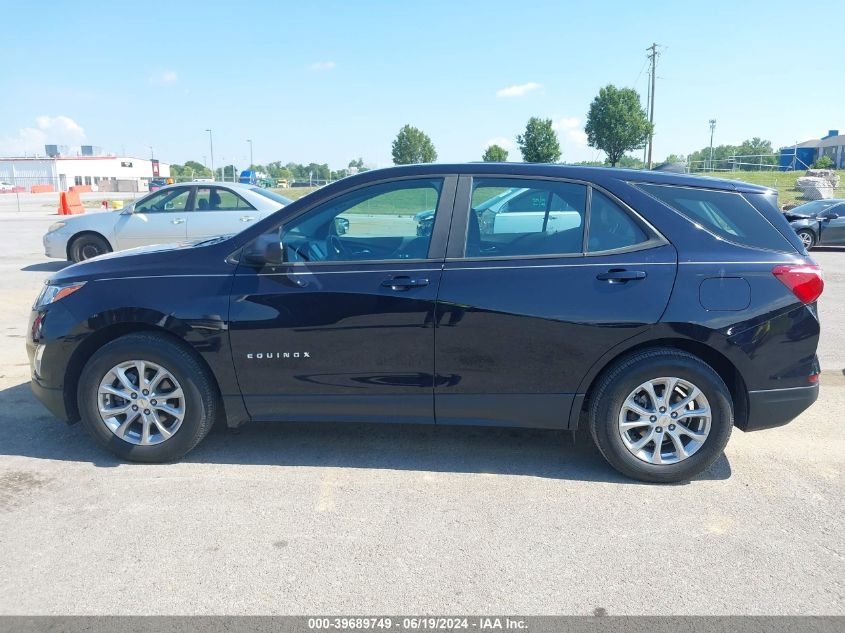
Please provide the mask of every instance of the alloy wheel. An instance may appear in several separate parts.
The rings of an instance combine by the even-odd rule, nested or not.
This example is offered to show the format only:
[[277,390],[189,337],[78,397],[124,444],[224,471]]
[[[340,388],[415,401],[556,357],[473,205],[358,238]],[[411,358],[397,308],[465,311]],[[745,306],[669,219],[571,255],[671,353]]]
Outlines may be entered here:
[[101,419],[117,437],[129,443],[142,446],[160,444],[177,432],[185,417],[185,395],[175,376],[164,367],[146,360],[129,360],[112,367],[101,380],[98,392],[98,406]]
[[690,457],[704,445],[711,428],[712,412],[706,397],[698,387],[689,381],[678,377],[659,377],[643,383],[634,389],[623,402],[618,418],[618,429],[625,447],[637,458],[647,463],[657,465],[677,463]]

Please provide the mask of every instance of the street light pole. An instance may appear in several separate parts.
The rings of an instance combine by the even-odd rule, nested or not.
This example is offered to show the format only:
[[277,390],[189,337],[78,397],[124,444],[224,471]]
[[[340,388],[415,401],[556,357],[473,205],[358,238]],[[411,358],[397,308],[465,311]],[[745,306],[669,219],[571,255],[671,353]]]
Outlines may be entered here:
[[149,146],[151,156],[151,160],[154,160],[154,156],[153,147],[151,146]]
[[709,122],[711,135],[710,136],[710,171],[713,171],[713,144],[714,132],[716,124],[716,120],[712,118]]
[[210,151],[212,178],[213,180],[215,177],[214,163],[213,146],[213,138],[211,129],[206,129],[209,135]]
[[247,139],[248,144],[249,142],[250,150],[250,164],[249,169],[251,170],[253,167],[253,143],[252,139]]

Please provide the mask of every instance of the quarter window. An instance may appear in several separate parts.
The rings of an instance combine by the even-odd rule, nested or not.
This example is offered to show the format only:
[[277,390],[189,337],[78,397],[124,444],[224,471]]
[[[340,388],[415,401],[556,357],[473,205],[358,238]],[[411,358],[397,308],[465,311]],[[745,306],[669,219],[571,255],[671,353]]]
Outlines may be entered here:
[[649,237],[639,225],[616,203],[603,193],[594,189],[591,194],[590,215],[590,221],[588,231],[588,252],[595,252],[629,248],[648,241]]
[[282,235],[282,245],[287,261],[345,261],[427,259],[432,229],[442,187],[442,179],[415,180],[389,182],[362,188],[336,198],[284,224]]
[[794,250],[784,236],[741,195],[737,193],[699,188],[649,184],[637,184],[639,188],[671,207],[684,216],[725,240],[744,245],[769,250],[790,251]]
[[581,253],[583,248],[584,219],[586,211],[586,186],[574,183],[521,179],[483,179],[474,179],[467,231],[466,257],[524,256]]

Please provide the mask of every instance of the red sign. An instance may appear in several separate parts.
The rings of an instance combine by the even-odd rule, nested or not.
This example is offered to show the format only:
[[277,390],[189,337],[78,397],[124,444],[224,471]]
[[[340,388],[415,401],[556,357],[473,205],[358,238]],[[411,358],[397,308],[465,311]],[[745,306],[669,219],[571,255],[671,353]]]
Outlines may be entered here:
[[153,177],[159,177],[160,173],[159,172],[159,160],[157,159],[153,159],[151,160],[152,168],[152,173]]

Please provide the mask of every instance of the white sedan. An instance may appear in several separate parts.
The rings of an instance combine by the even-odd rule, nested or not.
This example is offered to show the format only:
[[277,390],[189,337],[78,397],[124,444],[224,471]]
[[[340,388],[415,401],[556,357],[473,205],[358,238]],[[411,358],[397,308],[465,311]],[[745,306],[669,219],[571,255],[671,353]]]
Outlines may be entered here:
[[212,182],[176,184],[167,186],[134,201],[121,210],[110,212],[97,212],[64,218],[50,226],[43,239],[46,256],[77,262],[109,252],[156,244],[199,239],[234,233],[289,204],[290,200],[271,191],[249,184]]

